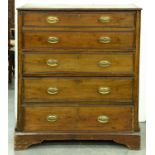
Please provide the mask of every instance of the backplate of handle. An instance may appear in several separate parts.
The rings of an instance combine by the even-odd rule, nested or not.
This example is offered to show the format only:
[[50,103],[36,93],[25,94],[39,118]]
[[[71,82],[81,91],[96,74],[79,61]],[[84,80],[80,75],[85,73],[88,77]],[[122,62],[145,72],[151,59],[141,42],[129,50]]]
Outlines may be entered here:
[[49,38],[48,36],[48,43],[54,44],[59,42],[59,38],[54,36],[50,36]]
[[47,93],[51,95],[57,94],[59,90],[58,89],[57,87],[50,87],[47,89]]
[[99,22],[103,23],[107,23],[111,21],[111,18],[108,16],[102,16],[99,18]]
[[56,122],[58,118],[57,115],[55,115],[49,114],[47,117],[47,121],[50,122]]
[[100,60],[102,61],[98,61],[100,62],[98,63],[100,67],[104,67],[102,68],[106,67],[109,67],[111,64],[111,62],[107,60]]
[[47,22],[51,24],[53,24],[59,22],[59,18],[55,16],[48,16],[47,18]]
[[111,42],[111,38],[109,37],[103,36],[99,38],[99,42],[102,43],[106,44]]
[[46,63],[47,63],[47,65],[51,67],[54,67],[58,66],[58,60],[54,59],[48,59]]
[[105,115],[101,115],[97,117],[97,121],[100,123],[103,123],[104,124],[109,122],[109,117]]
[[110,87],[102,87],[104,86],[98,88],[98,92],[103,95],[109,94],[111,91]]

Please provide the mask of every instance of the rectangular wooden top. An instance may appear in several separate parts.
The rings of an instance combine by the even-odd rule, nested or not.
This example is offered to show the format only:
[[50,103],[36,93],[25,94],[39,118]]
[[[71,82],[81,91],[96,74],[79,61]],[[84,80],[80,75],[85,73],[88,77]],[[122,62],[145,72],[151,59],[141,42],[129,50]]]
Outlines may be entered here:
[[137,5],[132,4],[126,5],[65,5],[67,4],[62,5],[46,4],[26,4],[16,9],[21,10],[141,10],[141,8],[136,6]]

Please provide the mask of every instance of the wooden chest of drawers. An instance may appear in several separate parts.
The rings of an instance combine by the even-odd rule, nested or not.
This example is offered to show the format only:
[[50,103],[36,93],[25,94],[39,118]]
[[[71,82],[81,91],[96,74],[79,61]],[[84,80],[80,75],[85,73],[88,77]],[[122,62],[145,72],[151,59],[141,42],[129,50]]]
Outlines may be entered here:
[[80,8],[68,7],[33,7],[22,7],[18,9],[18,99],[17,122],[15,138],[15,150],[24,149],[33,144],[39,143],[45,140],[112,140],[119,143],[127,145],[131,149],[139,149],[140,141],[138,119],[138,91],[139,69],[139,47],[140,25],[140,8],[132,6],[128,7],[84,7]]

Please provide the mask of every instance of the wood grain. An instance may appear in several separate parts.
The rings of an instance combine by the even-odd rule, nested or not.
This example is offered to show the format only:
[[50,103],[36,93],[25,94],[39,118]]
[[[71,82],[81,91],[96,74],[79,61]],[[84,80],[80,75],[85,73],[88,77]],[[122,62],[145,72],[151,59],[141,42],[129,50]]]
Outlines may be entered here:
[[[78,77],[74,78],[70,77],[66,78],[62,77],[56,78],[52,77],[50,78],[25,78],[23,87],[24,86],[23,90],[24,94],[23,93],[24,101],[27,102],[49,102],[54,101],[52,102],[59,101],[73,101],[71,102],[78,101],[122,101],[131,102],[132,100],[132,78],[105,78],[99,77],[101,78],[89,77],[90,78]],[[109,87],[112,91],[108,94],[104,95],[99,93],[98,91],[99,87]],[[50,87],[54,87],[58,88],[58,93],[53,95],[47,93],[47,89]]]
[[15,150],[21,150],[26,149],[30,146],[34,144],[37,144],[42,142],[45,140],[93,140],[93,141],[97,140],[101,141],[106,140],[111,140],[117,143],[125,145],[130,149],[133,150],[139,150],[140,148],[140,134],[137,132],[121,132],[115,133],[117,132],[101,132],[97,131],[99,132],[37,132],[37,135],[36,132],[16,132],[15,137]]
[[[45,12],[34,11],[36,12],[30,11],[26,11],[28,12],[24,12],[23,20],[24,22],[24,26],[35,26],[39,27],[44,26],[50,27],[57,26],[91,26],[110,27],[133,27],[134,25],[134,17],[135,11],[131,12],[114,12],[116,11],[110,12],[94,12],[96,13],[90,12],[80,12],[76,13],[72,12],[73,13],[67,12],[55,12],[51,11]],[[58,18],[60,20],[56,23],[48,23],[47,21],[47,17],[49,16],[53,16]],[[98,19],[102,16],[106,17],[110,17],[110,22],[101,23]]]
[[17,131],[21,131],[23,127],[23,116],[22,118],[23,113],[22,100],[22,71],[23,73],[22,60],[23,59],[22,55],[23,57],[22,52],[22,12],[18,12],[18,74],[17,72],[18,76],[18,89],[17,94],[18,92],[17,99],[17,120],[16,129]]
[[[53,53],[43,54],[36,53],[36,54],[31,53],[29,55],[28,53],[24,54],[24,61],[23,74],[26,75],[34,75],[39,74],[42,76],[51,75],[55,74],[56,75],[60,74],[60,73],[64,75],[87,75],[85,74],[98,75],[117,75],[117,76],[122,74],[125,75],[132,75],[133,73],[133,55],[132,53],[122,54],[77,54],[57,54],[57,52]],[[58,65],[53,67],[49,66],[47,63],[48,59],[49,61],[50,59],[58,61]],[[101,67],[98,62],[105,60],[111,63],[109,66],[105,67]]]
[[[36,106],[34,107],[26,107],[24,113],[24,131],[50,131],[48,130],[55,131],[53,130],[62,131],[68,130],[73,131],[79,130],[86,131],[96,131],[94,130],[105,132],[109,131],[108,132],[114,131],[115,132],[123,131],[131,131],[132,129],[132,107],[124,106],[106,107],[108,106],[102,107],[72,107],[40,107]],[[97,121],[97,117],[101,115],[105,115],[109,117],[109,122],[104,124]],[[57,115],[58,119],[54,122],[48,122],[47,120],[47,116],[51,114],[52,115]]]
[[[59,32],[61,31],[57,32],[53,31],[54,32],[38,31],[25,31],[23,35],[23,48],[26,49],[40,49],[38,48],[44,49],[48,48],[55,49],[72,48],[81,49],[79,48],[90,49],[94,48],[101,49],[134,49],[134,33],[132,32],[99,32],[95,31],[89,32]],[[52,44],[48,42],[48,38],[53,36],[56,37],[58,37],[60,41],[58,43]],[[100,43],[99,40],[100,37],[109,37],[111,38],[111,42],[109,43]]]
[[139,115],[138,116],[139,112],[139,67],[140,57],[139,59],[140,55],[140,30],[141,16],[141,12],[139,11],[137,11],[136,22],[136,49],[135,56],[134,71],[134,84],[133,89],[134,87],[134,92],[133,94],[135,107],[134,108],[135,112],[134,115],[135,118],[134,119],[135,131],[139,131],[140,130],[139,127],[139,117],[138,119]]
[[[110,132],[128,131],[132,131],[133,127],[132,126],[132,108],[130,107],[124,106],[111,107],[113,106],[107,106],[105,107],[82,107],[78,108],[78,117],[79,115],[78,124],[77,122],[78,127],[76,127],[80,130],[100,130],[105,132],[109,131]],[[109,122],[105,123],[101,123],[97,121],[98,116],[101,116],[99,115],[104,115],[109,117]]]
[[[46,107],[26,107],[24,111],[24,131],[42,131],[59,130],[73,130],[75,129],[76,121],[76,109],[73,107],[52,107],[54,108]],[[48,114],[49,115],[56,115],[58,118],[59,119],[55,122],[51,122],[47,121]]]

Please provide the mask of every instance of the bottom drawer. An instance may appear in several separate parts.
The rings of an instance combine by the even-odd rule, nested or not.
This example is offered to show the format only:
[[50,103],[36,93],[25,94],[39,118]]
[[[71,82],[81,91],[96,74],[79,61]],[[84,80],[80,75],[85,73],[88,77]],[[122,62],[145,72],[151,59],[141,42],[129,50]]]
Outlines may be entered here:
[[105,106],[89,107],[90,106],[75,107],[30,107],[30,106],[25,108],[24,113],[24,130],[27,131],[49,131],[56,130],[67,131],[65,130],[72,131],[101,131],[106,132],[131,131],[132,129],[132,123],[133,125],[132,116],[132,109],[134,109],[130,106]]
[[116,107],[106,106],[104,107],[83,107],[79,108],[78,113],[79,116],[78,121],[79,119],[78,125],[78,129],[81,130],[98,130],[106,132],[117,131],[131,131],[132,129],[132,107],[126,106],[118,106]]
[[75,125],[76,111],[77,110],[72,107],[26,107],[24,111],[24,130],[27,131],[42,131],[59,130],[71,130],[75,129]]

